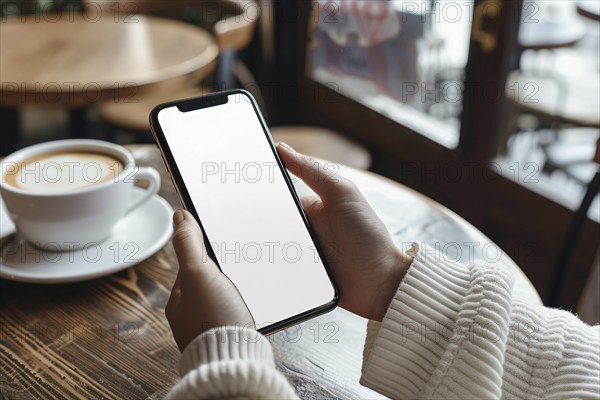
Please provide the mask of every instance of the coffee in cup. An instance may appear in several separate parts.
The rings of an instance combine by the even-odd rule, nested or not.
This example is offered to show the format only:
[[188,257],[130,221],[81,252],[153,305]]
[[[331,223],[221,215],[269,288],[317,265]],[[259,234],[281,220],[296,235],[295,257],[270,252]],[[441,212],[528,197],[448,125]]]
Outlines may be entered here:
[[[102,241],[109,237],[114,226],[127,213],[141,205],[157,192],[160,186],[160,177],[156,169],[137,167],[132,156],[124,147],[104,141],[84,139],[75,139],[48,142],[28,147],[11,154],[0,163],[0,193],[19,232],[28,240],[38,247],[67,250],[82,247]],[[133,199],[133,185],[136,180],[146,180],[149,184],[143,196]]]
[[25,191],[39,193],[61,193],[75,191],[105,182],[111,179],[117,179],[124,167],[123,161],[106,153],[86,151],[57,151],[59,152],[43,153],[27,158],[8,166],[4,172],[3,181],[14,187]]

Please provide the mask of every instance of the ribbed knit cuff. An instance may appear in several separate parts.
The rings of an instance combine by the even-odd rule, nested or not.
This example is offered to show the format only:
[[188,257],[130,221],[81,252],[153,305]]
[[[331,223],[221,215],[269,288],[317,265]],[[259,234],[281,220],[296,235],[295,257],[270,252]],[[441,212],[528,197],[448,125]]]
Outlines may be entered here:
[[414,259],[388,309],[379,329],[376,324],[372,324],[367,333],[361,383],[383,394],[393,398],[416,398],[431,380],[435,370],[439,365],[449,341],[447,337],[452,334],[461,304],[469,289],[470,273],[466,266],[446,262],[440,254],[420,243],[414,243],[408,253]]
[[250,328],[232,327],[227,326],[212,329],[200,335],[191,342],[185,349],[179,364],[179,372],[184,376],[171,390],[167,396],[168,399],[180,399],[237,398],[297,398],[296,394],[283,375],[276,370],[271,346],[267,338]]
[[[363,352],[363,360],[367,360],[370,356],[370,354],[374,346],[380,330],[381,326],[381,322],[373,320],[368,320],[367,325],[367,330]],[[362,366],[363,370],[363,374],[365,368],[367,364],[364,361]]]
[[196,368],[202,364],[207,364],[213,362],[219,362],[239,360],[244,360],[253,361],[266,366],[274,368],[275,367],[272,350],[268,339],[253,329],[233,326],[223,326],[206,331],[194,339],[184,350],[181,357],[178,368],[180,375],[184,375],[191,370]]
[[476,262],[466,265],[448,261],[444,255],[420,243],[415,243],[409,253],[413,258],[413,262],[401,284],[387,311],[367,358],[363,360],[363,372],[361,383],[383,394],[395,398],[497,398],[501,397],[502,373],[510,317],[513,280],[511,270],[499,264]]

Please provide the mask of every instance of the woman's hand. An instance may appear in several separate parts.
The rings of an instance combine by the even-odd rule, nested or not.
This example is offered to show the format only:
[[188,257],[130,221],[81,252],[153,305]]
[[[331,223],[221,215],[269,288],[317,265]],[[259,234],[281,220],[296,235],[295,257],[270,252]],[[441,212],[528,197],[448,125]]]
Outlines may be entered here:
[[[397,249],[381,221],[352,182],[338,175],[332,175],[330,170],[312,159],[295,152],[285,144],[280,144],[277,149],[287,168],[316,192],[319,197],[301,198],[304,208],[340,288],[340,306],[356,314],[370,319],[381,320],[392,298],[412,260]],[[173,220],[175,228],[173,242],[179,263],[179,271],[165,311],[179,349],[183,350],[196,336],[211,328],[226,325],[254,326],[254,322],[248,309],[237,289],[208,256],[204,243],[202,232],[193,216],[186,211],[180,210],[174,214]]]
[[296,152],[283,142],[276,147],[288,170],[306,183],[320,197],[306,197],[301,199],[308,218],[316,234],[340,289],[340,300],[339,305],[349,311],[366,318],[381,321],[394,295],[412,260],[396,247],[383,223],[375,213],[353,182],[332,172],[324,166],[312,159]]
[[177,344],[181,352],[198,335],[211,328],[227,325],[254,326],[254,321],[246,305],[237,289],[208,256],[204,242],[202,232],[197,222],[189,212],[182,210],[177,210],[173,216],[174,230],[173,243],[179,263],[179,271],[168,302],[165,312]]

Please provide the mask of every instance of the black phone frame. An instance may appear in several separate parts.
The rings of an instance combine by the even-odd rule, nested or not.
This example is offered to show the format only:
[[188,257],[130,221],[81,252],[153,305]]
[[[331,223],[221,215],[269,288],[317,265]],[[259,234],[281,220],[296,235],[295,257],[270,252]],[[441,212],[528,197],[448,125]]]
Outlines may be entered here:
[[152,134],[184,208],[192,214],[199,224],[204,236],[204,244],[210,257],[222,271],[218,261],[211,246],[207,235],[184,182],[180,172],[158,120],[158,115],[161,110],[168,108],[175,107],[184,112],[226,104],[230,95],[239,95],[247,97],[251,103],[255,112],[289,190],[307,229],[320,259],[326,271],[334,290],[334,297],[330,302],[285,319],[257,329],[261,334],[270,334],[333,310],[339,302],[339,289],[332,272],[302,206],[287,170],[276,149],[274,141],[255,99],[248,91],[241,89],[233,89],[203,96],[184,99],[160,104],[153,108],[149,115]]

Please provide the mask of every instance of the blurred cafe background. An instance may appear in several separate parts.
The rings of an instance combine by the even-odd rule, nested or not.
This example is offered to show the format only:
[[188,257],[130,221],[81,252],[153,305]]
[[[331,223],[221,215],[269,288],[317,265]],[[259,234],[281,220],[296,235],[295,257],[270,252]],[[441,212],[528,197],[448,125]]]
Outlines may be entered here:
[[[86,0],[2,0],[0,10],[0,94],[1,156],[33,143],[64,138],[96,138],[124,144],[152,142],[148,121],[149,109],[162,102],[238,87],[246,88],[255,96],[275,137],[310,155],[373,172],[402,183],[454,211],[494,241],[521,267],[547,304],[577,311],[587,322],[599,322],[600,209],[598,168],[600,159],[600,1],[596,0],[410,0],[254,0],[136,0],[114,1]],[[410,209],[398,209],[396,213],[410,213]]]

